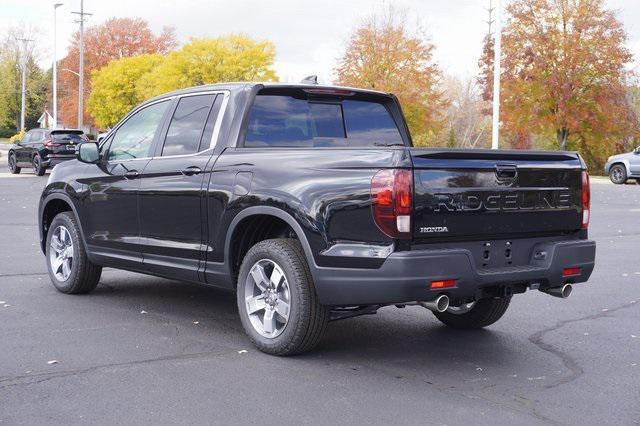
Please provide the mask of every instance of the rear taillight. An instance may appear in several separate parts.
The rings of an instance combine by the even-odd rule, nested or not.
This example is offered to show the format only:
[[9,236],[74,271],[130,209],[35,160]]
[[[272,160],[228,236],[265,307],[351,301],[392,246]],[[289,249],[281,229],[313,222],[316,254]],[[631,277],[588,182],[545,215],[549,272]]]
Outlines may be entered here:
[[54,143],[52,139],[47,139],[44,143],[44,147],[49,148],[56,147],[60,146],[60,144]]
[[413,192],[412,187],[413,176],[411,170],[391,169],[385,169],[376,173],[371,183],[372,211],[375,223],[383,233],[392,238],[411,238],[411,216]]
[[582,229],[587,229],[589,225],[590,217],[590,189],[589,176],[587,171],[582,171],[582,189],[581,194],[582,212]]

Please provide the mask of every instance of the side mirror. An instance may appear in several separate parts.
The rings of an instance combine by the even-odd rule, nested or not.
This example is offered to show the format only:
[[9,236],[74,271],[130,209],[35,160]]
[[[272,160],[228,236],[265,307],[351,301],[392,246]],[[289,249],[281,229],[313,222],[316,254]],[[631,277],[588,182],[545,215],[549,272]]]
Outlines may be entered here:
[[635,148],[633,152],[636,154],[640,154],[640,146],[639,146]]
[[86,163],[93,164],[97,163],[100,159],[100,155],[98,145],[93,142],[85,142],[78,145],[77,152],[77,159],[82,162]]

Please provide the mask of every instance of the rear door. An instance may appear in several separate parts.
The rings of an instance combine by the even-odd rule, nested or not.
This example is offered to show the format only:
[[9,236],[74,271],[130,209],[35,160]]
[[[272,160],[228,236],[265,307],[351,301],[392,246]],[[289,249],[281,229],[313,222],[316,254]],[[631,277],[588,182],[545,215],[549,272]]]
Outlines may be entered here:
[[17,145],[16,150],[15,148],[16,160],[19,166],[23,166],[27,163],[30,163],[30,157],[31,147],[30,142],[33,132],[34,131],[28,131],[22,139]]
[[141,182],[140,205],[141,234],[144,244],[143,257],[148,269],[165,276],[192,281],[198,281],[198,269],[203,251],[204,189],[209,180],[208,165],[212,158],[216,127],[224,94],[207,93],[181,97],[175,103],[171,118],[163,132],[153,158],[143,171]]
[[414,203],[414,240],[421,242],[452,240],[485,240],[531,236],[557,235],[578,231],[582,222],[581,187],[582,166],[578,156],[571,153],[549,153],[496,151],[448,151],[411,148],[414,171],[415,198]]

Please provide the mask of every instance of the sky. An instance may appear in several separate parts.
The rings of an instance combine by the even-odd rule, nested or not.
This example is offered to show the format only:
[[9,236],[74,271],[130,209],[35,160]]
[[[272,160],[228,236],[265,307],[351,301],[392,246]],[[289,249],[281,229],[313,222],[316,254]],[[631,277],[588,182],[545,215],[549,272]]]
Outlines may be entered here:
[[[390,6],[405,13],[409,26],[413,29],[419,27],[424,38],[436,46],[435,59],[444,73],[463,78],[476,75],[483,37],[487,32],[488,0],[242,0],[84,0],[85,11],[94,14],[88,18],[87,25],[99,24],[110,17],[140,17],[148,21],[153,31],[160,32],[164,26],[174,27],[179,43],[185,43],[192,37],[213,37],[240,31],[258,39],[268,39],[275,43],[277,53],[275,67],[277,73],[282,81],[295,82],[310,74],[317,74],[321,83],[330,83],[333,79],[333,70],[346,45],[351,31],[372,13],[381,13]],[[70,12],[79,10],[80,0],[0,0],[0,34],[3,28],[28,25],[39,28],[41,34],[38,49],[41,65],[45,67],[52,63],[53,5],[56,1],[64,3],[58,10],[58,58],[63,58],[72,33],[78,29],[77,17]],[[640,64],[640,0],[606,0],[607,7],[616,11],[629,35],[628,46],[637,58],[633,68]]]

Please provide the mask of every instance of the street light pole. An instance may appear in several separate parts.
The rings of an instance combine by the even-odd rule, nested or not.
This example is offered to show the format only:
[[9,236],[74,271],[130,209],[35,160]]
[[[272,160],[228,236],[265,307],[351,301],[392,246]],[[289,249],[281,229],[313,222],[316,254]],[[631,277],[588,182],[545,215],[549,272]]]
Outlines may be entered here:
[[493,117],[492,128],[492,149],[499,149],[499,127],[500,105],[500,85],[501,63],[501,43],[502,21],[502,7],[501,0],[497,0],[495,8],[496,9],[495,28],[494,59],[493,82],[493,108],[492,113]]
[[32,39],[22,38],[18,38],[17,40],[22,42],[22,56],[21,60],[22,64],[21,89],[21,105],[20,128],[21,132],[25,127],[26,103],[26,82],[27,60],[27,52],[28,42],[33,41]]
[[57,3],[53,5],[54,11],[53,36],[53,95],[53,113],[54,127],[57,127],[58,123],[57,112],[57,56],[56,52],[57,34],[57,18],[56,14],[57,8],[63,5],[62,3]]
[[79,73],[78,96],[78,128],[82,130],[83,124],[83,116],[84,110],[83,105],[84,77],[84,20],[85,15],[92,15],[89,13],[85,13],[83,5],[84,1],[80,0],[80,12],[71,12],[80,16],[79,21],[80,26],[79,31],[80,40],[79,53]]

